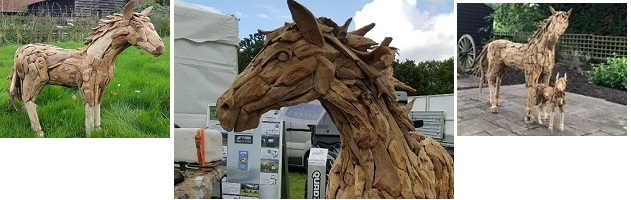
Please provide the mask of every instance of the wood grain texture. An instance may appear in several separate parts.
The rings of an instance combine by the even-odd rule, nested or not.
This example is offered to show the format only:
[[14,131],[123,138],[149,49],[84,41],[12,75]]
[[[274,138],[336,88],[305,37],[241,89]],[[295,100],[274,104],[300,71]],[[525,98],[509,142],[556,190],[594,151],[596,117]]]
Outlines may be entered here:
[[[21,47],[16,51],[14,58],[14,65],[8,77],[9,81],[8,93],[10,105],[18,110],[15,99],[23,103],[29,115],[32,129],[43,138],[43,134],[37,115],[34,102],[44,86],[48,84],[57,85],[79,89],[86,111],[86,133],[89,138],[91,130],[100,126],[100,116],[93,116],[100,114],[100,104],[105,87],[110,83],[114,75],[114,62],[118,54],[129,46],[134,45],[154,55],[161,55],[164,51],[164,45],[160,37],[155,31],[147,15],[152,10],[148,8],[141,13],[133,13],[134,1],[132,0],[125,7],[125,13],[108,16],[100,21],[98,27],[92,29],[92,32],[85,41],[86,46],[76,49],[66,49],[44,44],[28,44]],[[124,19],[123,15],[129,17]]]
[[[238,132],[256,127],[261,114],[267,110],[319,100],[341,133],[341,151],[330,171],[326,194],[326,198],[453,198],[453,159],[436,141],[415,131],[408,114],[410,108],[398,106],[394,93],[396,88],[410,88],[392,76],[392,63],[395,53],[389,45],[393,38],[386,38],[380,45],[368,38],[362,37],[375,26],[371,24],[352,32],[347,32],[349,21],[340,26],[329,19],[323,17],[316,19],[302,5],[290,0],[289,6],[295,21],[273,31],[263,32],[267,37],[262,50],[236,79],[231,86],[217,101],[217,117],[225,130]],[[246,98],[253,94],[258,98]],[[321,40],[323,44],[316,42]]]

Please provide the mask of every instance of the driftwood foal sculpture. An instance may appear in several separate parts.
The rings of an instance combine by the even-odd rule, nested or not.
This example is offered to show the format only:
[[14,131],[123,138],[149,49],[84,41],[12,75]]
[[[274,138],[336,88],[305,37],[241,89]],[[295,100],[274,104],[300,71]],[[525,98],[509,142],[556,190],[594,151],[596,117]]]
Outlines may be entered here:
[[236,79],[231,86],[217,101],[217,116],[225,130],[237,132],[257,127],[260,115],[270,110],[303,103],[318,99],[330,115],[341,134],[342,150],[329,173],[329,181],[326,192],[326,198],[453,198],[453,160],[439,143],[415,131],[412,123],[403,108],[398,106],[394,94],[395,79],[385,74],[394,59],[394,53],[388,46],[392,38],[387,38],[379,45],[369,38],[363,37],[376,24],[371,24],[351,32],[347,32],[351,19],[341,26],[326,18],[316,19],[310,11],[294,1],[289,0],[288,4],[294,23],[289,23],[273,31],[265,32],[266,38],[263,49]]
[[572,10],[566,11],[555,11],[551,6],[550,9],[552,15],[539,24],[539,27],[526,43],[516,43],[506,40],[495,40],[486,45],[478,58],[477,63],[474,69],[474,73],[480,75],[480,91],[484,78],[486,78],[489,90],[491,109],[492,112],[496,113],[499,105],[499,92],[503,73],[508,66],[523,71],[525,75],[527,91],[527,106],[525,119],[526,123],[533,123],[532,109],[534,102],[535,90],[536,84],[541,83],[549,84],[552,69],[554,68],[555,54],[555,46],[567,27],[569,18]]
[[95,28],[85,42],[86,46],[78,49],[70,50],[43,44],[30,44],[23,46],[16,51],[14,58],[14,65],[9,77],[8,95],[10,104],[18,111],[14,98],[22,102],[29,116],[32,129],[38,133],[40,137],[44,136],[36,110],[36,106],[34,102],[44,86],[48,84],[78,88],[84,104],[86,115],[85,125],[87,138],[92,130],[100,127],[100,104],[106,87],[114,77],[114,62],[117,55],[131,45],[138,47],[155,56],[161,55],[165,50],[161,38],[156,32],[148,16],[153,7],[149,7],[140,13],[133,13],[134,0],[132,0],[124,6],[123,14],[116,14],[100,20],[99,26]]
[[538,119],[538,123],[542,125],[542,115],[544,119],[548,118],[545,107],[546,103],[549,103],[551,108],[551,114],[548,128],[552,132],[553,128],[555,112],[555,108],[558,107],[561,115],[560,114],[559,130],[562,131],[564,130],[564,113],[566,100],[565,96],[565,92],[567,81],[567,74],[564,74],[564,76],[559,78],[559,74],[557,74],[555,82],[554,87],[552,87],[546,84],[538,84],[536,88],[535,103],[536,106],[539,106]]

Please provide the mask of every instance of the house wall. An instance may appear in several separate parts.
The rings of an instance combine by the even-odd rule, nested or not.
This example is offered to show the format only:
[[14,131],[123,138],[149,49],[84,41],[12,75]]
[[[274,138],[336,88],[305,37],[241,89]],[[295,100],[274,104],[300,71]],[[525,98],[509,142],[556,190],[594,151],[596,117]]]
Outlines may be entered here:
[[84,17],[89,17],[95,15],[100,18],[107,16],[107,15],[111,15],[114,10],[121,7],[125,6],[125,0],[110,0],[106,1],[100,0],[75,0],[75,11],[77,16]]
[[72,15],[74,8],[74,0],[49,0],[51,1],[46,1],[35,3],[28,5],[27,13],[32,14],[49,14],[53,16],[60,16],[64,15],[68,16],[72,16]]
[[[492,8],[482,3],[458,3],[456,7],[457,7],[457,32],[458,40],[463,34],[468,34],[472,36],[477,47],[481,48],[481,44],[482,40],[491,38],[492,26],[492,21],[486,21],[484,18],[489,15],[493,12]],[[488,27],[491,26],[488,32],[480,32],[479,29],[484,27]]]
[[51,0],[43,2],[35,3],[28,6],[28,13],[31,14],[49,13],[54,16],[59,16],[63,14],[69,16],[86,17],[90,17],[94,16],[100,18],[111,15],[113,11],[119,8],[124,6],[126,2],[125,0]]

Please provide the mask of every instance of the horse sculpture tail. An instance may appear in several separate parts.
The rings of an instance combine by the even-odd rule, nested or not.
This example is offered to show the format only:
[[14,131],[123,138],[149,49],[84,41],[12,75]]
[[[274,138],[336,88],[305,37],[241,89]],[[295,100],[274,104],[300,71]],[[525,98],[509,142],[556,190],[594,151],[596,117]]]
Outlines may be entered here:
[[482,85],[484,81],[485,72],[488,70],[488,62],[487,60],[488,48],[489,44],[485,45],[482,51],[478,56],[475,63],[474,62],[475,67],[473,69],[473,74],[475,75],[479,75],[479,88],[481,93],[482,91]]
[[9,84],[7,90],[9,103],[17,112],[18,110],[17,106],[15,103],[14,98],[18,97],[16,98],[21,101],[21,83],[20,83],[18,75],[15,67],[13,67],[10,74],[9,75],[8,80]]

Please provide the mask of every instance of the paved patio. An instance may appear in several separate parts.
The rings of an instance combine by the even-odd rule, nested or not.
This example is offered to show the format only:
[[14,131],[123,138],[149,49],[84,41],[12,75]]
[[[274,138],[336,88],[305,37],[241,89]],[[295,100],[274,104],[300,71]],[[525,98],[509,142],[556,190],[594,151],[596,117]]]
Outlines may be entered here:
[[457,124],[458,136],[576,136],[627,136],[627,130],[626,105],[614,103],[599,99],[572,93],[566,93],[567,103],[565,117],[565,129],[562,133],[557,129],[560,116],[559,112],[556,113],[554,131],[548,131],[548,120],[544,120],[542,126],[536,122],[537,110],[533,113],[535,117],[534,123],[528,125],[524,121],[526,102],[526,90],[525,85],[502,86],[500,90],[500,104],[498,113],[491,113],[488,92],[488,88],[483,87],[481,93],[475,79],[471,77],[462,77],[458,76],[457,105]]

